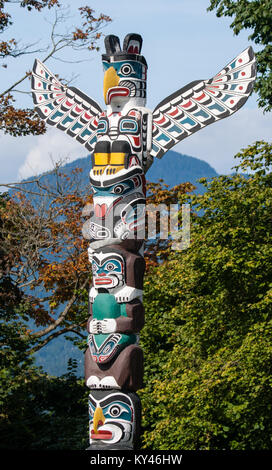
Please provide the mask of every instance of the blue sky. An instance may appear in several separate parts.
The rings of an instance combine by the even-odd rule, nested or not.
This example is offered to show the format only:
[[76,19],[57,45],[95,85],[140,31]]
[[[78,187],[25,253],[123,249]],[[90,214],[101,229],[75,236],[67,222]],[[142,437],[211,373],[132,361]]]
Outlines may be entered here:
[[[248,40],[249,30],[235,37],[230,27],[231,18],[217,18],[214,12],[206,12],[209,0],[139,0],[134,3],[122,0],[93,0],[88,4],[98,13],[103,12],[114,20],[103,29],[103,33],[119,35],[121,41],[128,32],[139,32],[143,38],[143,47],[142,52],[148,63],[148,84],[147,105],[151,110],[165,97],[193,80],[210,78],[250,44]],[[218,173],[228,173],[236,162],[233,157],[239,150],[258,139],[271,140],[272,113],[264,114],[257,106],[256,97],[253,93],[244,107],[232,116],[209,126],[178,144],[173,150],[203,159],[212,165]],[[53,162],[61,159],[70,160],[87,155],[86,150],[78,143],[56,129],[50,128],[45,136],[16,138],[1,134],[1,151],[0,155],[1,167],[1,182],[14,182],[52,168]],[[65,60],[85,60],[85,62],[68,64],[52,59],[47,62],[48,68],[63,77],[77,76],[73,84],[89,95],[103,106],[103,75],[101,57],[104,48],[103,37],[100,41],[101,51],[90,54],[65,52],[59,57]],[[21,39],[22,44],[37,42],[36,48],[46,46],[55,12],[29,13],[11,4],[9,12],[14,13],[14,24],[7,33]],[[35,56],[42,60],[47,53],[42,52],[10,61],[7,69],[1,69],[1,91],[21,77],[26,70],[31,70]],[[70,9],[70,25],[79,23],[77,8],[85,4],[84,0],[63,1]],[[33,107],[32,98],[19,92],[16,96],[18,106]],[[21,90],[29,91],[29,83],[25,83]]]

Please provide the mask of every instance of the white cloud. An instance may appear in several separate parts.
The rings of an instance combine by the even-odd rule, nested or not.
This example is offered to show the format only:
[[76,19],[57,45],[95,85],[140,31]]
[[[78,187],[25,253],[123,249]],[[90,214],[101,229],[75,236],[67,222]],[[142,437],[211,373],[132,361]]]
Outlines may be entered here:
[[45,135],[42,135],[35,138],[35,143],[26,155],[24,163],[20,167],[18,173],[19,179],[23,179],[40,174],[53,168],[55,163],[62,161],[67,162],[87,155],[88,151],[74,139],[55,128],[50,128]]

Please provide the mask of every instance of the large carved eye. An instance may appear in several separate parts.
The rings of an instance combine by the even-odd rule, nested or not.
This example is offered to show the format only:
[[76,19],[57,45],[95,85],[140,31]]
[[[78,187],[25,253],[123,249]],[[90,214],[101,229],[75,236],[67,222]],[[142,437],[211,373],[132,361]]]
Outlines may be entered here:
[[115,265],[113,263],[109,262],[107,263],[105,269],[106,267],[107,271],[113,271],[115,269]]
[[113,189],[112,192],[115,194],[122,194],[125,188],[125,186],[121,184],[118,184],[120,185],[116,185]]
[[122,66],[120,70],[120,71],[122,75],[127,76],[134,72],[134,71],[131,65],[127,63],[123,65]]
[[110,407],[109,412],[113,417],[119,417],[122,411],[121,407],[117,405],[114,405]]

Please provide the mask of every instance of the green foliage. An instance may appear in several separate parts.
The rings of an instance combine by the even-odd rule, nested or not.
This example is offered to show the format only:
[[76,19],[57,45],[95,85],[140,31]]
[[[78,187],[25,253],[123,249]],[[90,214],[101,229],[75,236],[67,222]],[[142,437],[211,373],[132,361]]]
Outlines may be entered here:
[[88,432],[87,391],[83,381],[78,379],[75,374],[76,364],[71,360],[68,365],[68,373],[60,377],[51,377],[35,366],[33,356],[29,352],[34,343],[27,325],[29,317],[29,305],[22,294],[5,272],[5,263],[1,262],[2,276],[0,286],[3,292],[0,296],[0,342],[1,346],[0,355],[0,432],[1,436],[0,449],[32,450],[55,449],[86,449]]
[[[220,450],[271,449],[272,427],[270,416],[272,404],[272,348],[271,344],[272,322],[272,247],[271,242],[272,214],[272,146],[264,142],[256,142],[236,156],[241,160],[234,175],[217,177],[208,182],[204,177],[200,182],[208,189],[202,196],[178,192],[179,203],[190,202],[196,213],[192,213],[191,244],[187,250],[172,253],[166,261],[149,269],[145,277],[144,299],[146,314],[146,324],[140,336],[145,358],[145,388],[139,392],[143,409],[143,427],[142,446],[149,449]],[[0,302],[1,330],[0,415],[1,449],[83,449],[87,447],[88,423],[87,408],[88,392],[82,380],[77,378],[75,372],[76,364],[71,360],[68,365],[68,373],[60,377],[51,377],[36,367],[30,354],[32,338],[26,326],[30,307],[7,276],[5,289],[9,303]],[[78,339],[78,346],[84,346]]]
[[87,447],[88,431],[88,413],[86,405],[88,401],[87,391],[83,380],[79,380],[74,373],[76,365],[71,362],[68,366],[68,373],[60,377],[50,377],[34,366],[28,367],[24,366],[20,371],[20,364],[17,364],[13,374],[10,367],[1,370],[0,379],[1,384],[0,401],[1,405],[0,426],[1,439],[0,448],[5,449],[28,450],[81,450]]
[[228,16],[234,18],[230,26],[233,30],[235,35],[239,34],[241,30],[248,29],[252,32],[247,39],[254,41],[259,46],[264,46],[256,53],[257,63],[257,69],[259,73],[255,86],[255,90],[259,95],[259,106],[264,108],[265,111],[270,111],[272,108],[272,30],[271,26],[272,20],[272,0],[210,0],[210,5],[208,10],[216,10],[217,17]]
[[271,243],[272,225],[272,175],[271,171],[272,155],[272,145],[262,142],[258,142],[236,155],[242,160],[234,176],[220,176],[209,182],[202,180],[208,191],[202,196],[186,196],[194,208],[204,212],[203,216],[192,215],[191,244],[187,251],[174,252],[167,262],[156,268],[146,277],[145,292],[146,323],[141,339],[145,355],[145,376],[146,388],[140,392],[143,405],[143,446],[151,449],[216,450],[272,449],[271,405],[272,401],[272,348],[271,343],[272,321],[272,247]]

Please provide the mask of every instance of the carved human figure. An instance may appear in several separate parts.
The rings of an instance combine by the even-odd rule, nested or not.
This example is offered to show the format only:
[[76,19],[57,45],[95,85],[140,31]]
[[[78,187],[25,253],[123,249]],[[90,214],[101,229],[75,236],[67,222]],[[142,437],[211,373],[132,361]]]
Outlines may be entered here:
[[127,303],[117,303],[114,296],[110,294],[104,293],[96,296],[95,300],[91,306],[91,315],[88,321],[87,327],[89,332],[88,342],[89,346],[85,354],[85,375],[86,385],[90,388],[108,388],[125,389],[135,391],[142,387],[143,363],[143,354],[141,348],[137,345],[138,341],[138,337],[136,333],[140,331],[144,324],[144,310],[142,304],[139,299],[135,299]]

